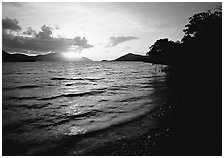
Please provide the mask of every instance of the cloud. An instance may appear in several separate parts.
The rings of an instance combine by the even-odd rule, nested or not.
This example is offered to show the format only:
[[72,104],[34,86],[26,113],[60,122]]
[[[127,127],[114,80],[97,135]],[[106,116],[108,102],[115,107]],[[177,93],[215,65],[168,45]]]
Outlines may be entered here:
[[28,27],[26,31],[23,32],[24,35],[28,35],[35,36],[38,38],[45,39],[53,38],[51,36],[53,32],[51,31],[56,30],[60,29],[59,28],[59,27],[60,26],[56,25],[53,27],[48,26],[44,25],[41,27],[41,31],[37,33],[37,32],[30,27]]
[[93,46],[87,43],[87,39],[84,37],[82,38],[78,36],[73,39],[74,44],[73,42],[74,49],[78,51],[79,52],[83,50],[84,49],[90,48],[93,47]]
[[120,36],[116,37],[110,37],[110,41],[108,45],[108,47],[113,47],[121,43],[132,40],[136,40],[140,38],[132,36],[131,36]]
[[14,31],[18,32],[19,31],[22,29],[21,26],[20,27],[17,19],[11,19],[7,17],[4,19],[2,19],[2,27],[3,31],[5,28],[5,30]]
[[43,25],[41,28],[42,31],[41,31],[35,36],[42,39],[49,39],[53,37],[51,37],[53,28],[49,27],[50,26]]
[[62,52],[67,51],[70,46],[72,45],[72,39],[60,38],[42,39],[34,37],[29,37],[17,36],[10,34],[3,34],[2,40],[3,46],[3,50],[4,48],[8,49],[10,48],[17,52],[29,53],[31,51],[39,52],[40,54],[42,53],[46,53],[50,51],[53,52]]
[[[82,37],[82,38],[78,36],[72,39],[73,38],[65,38],[61,37],[55,38],[57,37],[52,37],[52,31],[56,29],[59,29],[58,24],[53,27],[43,25],[38,33],[30,27],[26,28],[28,29],[22,33],[19,33],[20,35],[12,33],[12,31],[16,31],[18,32],[23,29],[18,25],[18,21],[15,19],[13,20],[9,18],[4,18],[6,19],[3,19],[2,42],[3,49],[6,51],[13,52],[20,52],[28,54],[42,54],[50,52],[61,53],[68,51],[80,52],[84,49],[87,49],[93,47],[93,45],[90,45],[85,37]],[[9,30],[11,31],[6,31]],[[29,36],[24,36],[27,35]]]
[[30,27],[28,27],[26,32],[25,30],[23,33],[23,34],[27,35],[36,36],[37,34],[37,32]]
[[42,54],[50,52],[60,53],[69,51],[80,52],[84,49],[90,48],[94,46],[88,44],[86,39],[84,36],[82,39],[78,36],[73,39],[65,38],[50,38],[46,39],[34,37],[32,37],[16,36],[12,34],[3,34],[2,39],[3,49],[7,51],[14,52],[20,52],[28,54]]

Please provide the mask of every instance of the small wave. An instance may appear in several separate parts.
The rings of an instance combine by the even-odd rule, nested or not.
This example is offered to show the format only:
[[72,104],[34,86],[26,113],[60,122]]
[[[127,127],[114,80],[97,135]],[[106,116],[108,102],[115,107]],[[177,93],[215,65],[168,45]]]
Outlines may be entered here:
[[137,77],[135,78],[139,79],[137,78],[142,79],[151,79],[160,78],[164,78],[165,76],[164,75],[160,75],[156,74],[157,75],[153,75],[149,76],[147,75],[143,76]]
[[101,99],[101,100],[98,101],[100,102],[107,102],[109,100],[105,99]]
[[68,115],[67,117],[73,120],[73,119],[88,118],[92,116],[100,115],[98,114],[104,111],[96,109],[95,110],[87,111],[88,112],[79,113],[75,115]]
[[70,78],[58,77],[54,77],[50,79],[53,80],[77,80],[75,81],[79,80],[83,80],[94,81],[105,79],[103,78]]
[[77,82],[75,83],[69,83],[64,85],[66,86],[70,86],[77,85],[75,86],[80,85],[88,85],[90,83],[86,82],[82,83],[84,82]]
[[130,88],[133,88],[137,86],[138,85],[120,85],[118,86],[112,86],[107,89],[110,90],[122,90]]
[[25,85],[16,87],[18,89],[25,89],[34,88],[38,88],[40,86],[34,85]]
[[69,84],[64,85],[66,86],[71,86],[75,84],[73,83],[69,83]]
[[55,77],[51,78],[51,80],[69,80],[67,78],[59,77]]
[[103,90],[99,90],[97,91],[92,91],[80,93],[74,93],[73,95],[73,93],[58,95],[59,96],[55,96],[44,98],[40,98],[37,100],[51,100],[63,97],[68,97],[66,98],[72,97],[76,97],[89,96],[98,94],[106,92]]
[[140,96],[138,97],[132,97],[120,100],[114,101],[117,102],[131,102],[139,100],[144,98],[148,96]]
[[23,86],[11,87],[4,87],[3,90],[8,90],[21,89],[28,89],[37,88],[40,86],[34,85],[21,85]]
[[123,85],[119,86],[112,86],[107,89],[109,90],[116,90],[127,89],[129,87],[126,85]]
[[43,104],[33,104],[35,105],[31,104],[14,104],[12,105],[8,104],[7,106],[3,106],[3,108],[4,110],[9,109],[13,109],[14,111],[18,111],[16,110],[20,111],[26,109],[41,109],[49,107],[49,105],[52,105],[49,103],[45,103]]
[[[105,122],[97,125],[98,124],[96,124],[92,126],[85,127],[73,126],[69,128],[69,132],[66,133],[66,135],[78,136],[79,135],[86,135],[91,134],[110,129],[111,128],[120,127],[125,124],[126,125],[131,122],[136,121],[140,119],[144,116],[148,115],[153,109],[154,108],[150,108],[150,109],[139,112],[130,116],[128,116],[128,115],[121,118],[120,117],[116,117],[116,115],[109,116],[110,118],[114,118],[114,120],[109,122]],[[119,110],[115,112],[115,113],[122,113],[120,114],[127,112],[123,110]],[[114,112],[108,112],[110,113],[114,113]],[[107,111],[106,113],[108,113]],[[92,122],[94,122],[93,120]]]
[[87,78],[83,80],[95,81],[105,79],[103,78]]
[[14,74],[24,74],[21,72],[17,72]]
[[38,97],[31,96],[27,96],[21,97],[9,96],[11,97],[7,97],[7,100],[31,100],[38,99]]
[[46,86],[51,87],[56,86],[56,84],[46,84]]

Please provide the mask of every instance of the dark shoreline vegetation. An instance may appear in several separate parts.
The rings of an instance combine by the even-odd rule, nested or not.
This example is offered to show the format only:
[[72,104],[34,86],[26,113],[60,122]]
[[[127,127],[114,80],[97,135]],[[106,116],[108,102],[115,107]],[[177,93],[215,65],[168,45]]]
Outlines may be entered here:
[[[115,155],[119,156],[138,155],[202,155],[222,155],[222,78],[222,14],[221,9],[213,12],[209,11],[197,14],[189,18],[189,22],[184,30],[185,36],[179,41],[175,42],[166,38],[157,40],[149,49],[146,55],[142,57],[129,54],[123,58],[118,58],[117,61],[142,61],[151,63],[169,65],[163,69],[167,74],[167,93],[166,100],[163,105],[155,109],[149,115],[149,121],[152,121],[152,126],[148,132],[136,138],[118,140],[111,144],[106,145],[100,148],[85,154],[88,155]],[[50,151],[44,155],[53,155],[58,152]],[[25,57],[20,61],[34,61]],[[5,150],[3,145],[3,155],[11,152]],[[65,154],[59,152],[58,156]],[[4,55],[3,60],[4,63]]]
[[[177,107],[174,117],[176,121],[174,121],[177,127],[176,133],[173,140],[174,142],[170,144],[165,142],[162,151],[164,151],[164,155],[222,155],[222,84],[222,11],[219,9],[213,12],[209,11],[196,14],[189,18],[189,24],[186,25],[184,31],[185,34],[181,41],[175,42],[165,39],[157,40],[147,53],[150,61],[157,63],[170,65],[166,68],[167,74],[168,72],[167,78],[169,90],[168,100],[172,102],[170,104]],[[163,152],[159,151],[152,155],[163,155]],[[165,122],[170,120],[169,115]]]

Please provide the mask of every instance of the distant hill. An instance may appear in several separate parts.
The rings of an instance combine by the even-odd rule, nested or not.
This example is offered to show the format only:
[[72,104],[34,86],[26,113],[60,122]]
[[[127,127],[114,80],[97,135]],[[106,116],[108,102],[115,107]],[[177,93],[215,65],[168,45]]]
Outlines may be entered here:
[[61,61],[63,58],[62,54],[56,53],[49,53],[51,54],[41,55],[34,56],[35,61]]
[[111,62],[111,60],[101,60],[101,62]]
[[[30,56],[29,56],[22,54],[10,54],[4,51],[2,51],[2,61],[5,62],[26,62],[43,61],[71,61],[71,60],[66,59],[62,54],[58,53],[52,53],[44,55]],[[73,61],[80,61],[78,62],[83,61],[81,62],[86,61],[84,62],[89,61],[93,61],[85,57],[80,57],[82,58],[79,58],[72,60]]]
[[145,56],[135,54],[131,53],[129,53],[125,55],[118,58],[112,61],[146,61],[147,57]]
[[58,53],[49,53],[51,54],[42,55],[38,55],[33,58],[37,61],[83,61],[81,62],[86,61],[84,62],[89,61],[93,61],[85,57],[83,57],[79,58],[70,60],[65,58],[64,57],[62,54]]
[[87,62],[94,61],[86,57],[82,57],[81,60]]
[[34,62],[35,60],[34,61],[33,57],[22,54],[10,54],[4,51],[2,51],[2,61],[5,62]]

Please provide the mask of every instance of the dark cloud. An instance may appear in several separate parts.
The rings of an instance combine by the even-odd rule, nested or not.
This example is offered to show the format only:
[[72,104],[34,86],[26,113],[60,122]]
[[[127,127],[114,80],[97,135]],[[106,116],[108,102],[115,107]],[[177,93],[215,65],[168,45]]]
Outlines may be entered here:
[[119,44],[127,41],[134,40],[138,39],[138,37],[130,36],[120,36],[116,37],[110,37],[110,41],[108,45],[108,47],[113,47]]
[[18,51],[16,52],[22,52],[29,53],[29,51],[34,51],[42,53],[45,53],[50,51],[55,52],[63,52],[68,50],[71,45],[72,47],[72,39],[59,38],[43,39],[38,38],[34,37],[29,37],[17,36],[10,34],[4,34],[2,39],[3,47],[7,48],[11,48],[13,49]]
[[[12,29],[14,31],[18,31],[22,29],[18,24],[18,22],[15,18],[14,20],[7,18],[3,20],[2,41],[2,45],[4,50],[11,52],[21,52],[29,54],[41,54],[49,52],[53,52],[60,53],[68,51],[73,51],[80,52],[84,49],[90,48],[94,46],[88,44],[87,39],[84,37],[82,38],[78,36],[72,39],[67,38],[59,37],[58,38],[52,37],[52,31],[56,29],[59,29],[58,25],[55,25],[55,27],[52,27],[44,25],[41,27],[41,31],[37,32],[30,27],[20,35],[16,35],[11,33]],[[25,35],[30,35],[28,36],[23,36]],[[9,30],[11,31],[6,31]]]
[[11,19],[7,17],[4,19],[2,19],[2,27],[3,31],[5,28],[5,30],[14,31],[18,32],[19,31],[22,29],[21,26],[20,27],[17,19]]
[[78,36],[74,38],[73,41],[73,43],[74,41],[73,46],[75,46],[75,49],[80,52],[81,51],[84,49],[90,48],[93,47],[93,46],[87,43],[87,39],[84,37],[82,38]]
[[62,38],[52,38],[54,37],[48,38],[44,38],[46,39],[36,37],[32,37],[16,36],[12,34],[4,34],[3,33],[2,38],[3,49],[10,52],[21,52],[29,54],[40,54],[49,52],[53,52],[60,53],[68,51],[75,51],[80,52],[84,49],[90,48],[94,46],[88,44],[86,38],[75,37],[74,39]]
[[37,32],[30,27],[27,28],[27,31],[24,31],[23,34],[28,35],[36,36],[38,38],[44,39],[48,39],[52,38],[51,36],[53,32],[51,31],[56,30],[60,29],[59,28],[59,27],[60,26],[56,25],[53,27],[48,26],[44,25],[41,27],[41,31],[37,33]]
[[41,30],[36,36],[38,38],[45,39],[49,39],[53,37],[51,37],[53,28],[45,25],[44,24],[41,28],[42,32]]
[[36,36],[37,34],[37,32],[30,27],[28,27],[26,32],[25,30],[23,33],[23,34],[27,35]]

